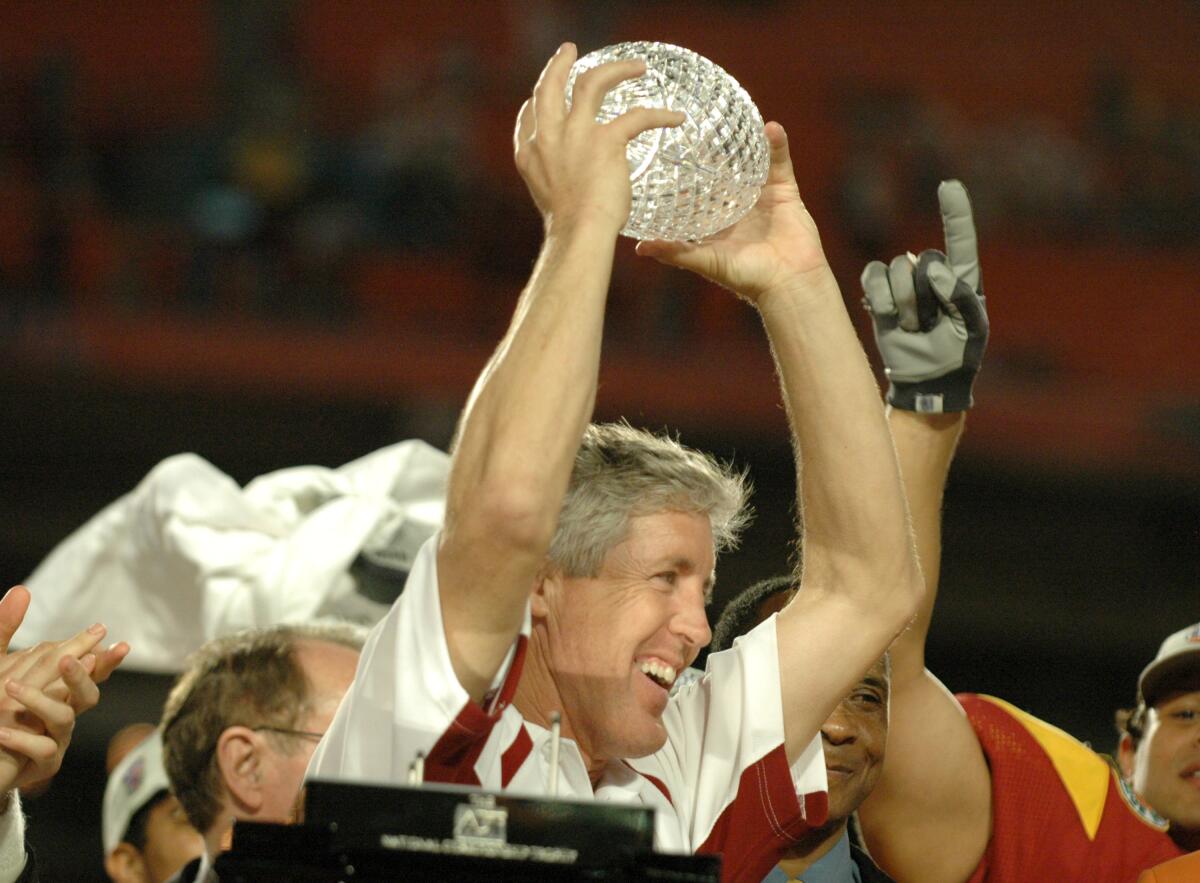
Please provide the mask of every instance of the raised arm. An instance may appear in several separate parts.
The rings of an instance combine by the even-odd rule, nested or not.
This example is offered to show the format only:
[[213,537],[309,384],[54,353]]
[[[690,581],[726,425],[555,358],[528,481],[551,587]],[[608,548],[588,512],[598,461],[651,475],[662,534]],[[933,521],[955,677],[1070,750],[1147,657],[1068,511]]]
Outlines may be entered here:
[[566,43],[549,62],[520,113],[514,135],[515,161],[544,220],[545,240],[531,278],[521,296],[508,331],[477,382],[464,411],[451,463],[445,524],[438,553],[439,587],[446,638],[456,676],[475,701],[483,697],[521,626],[527,600],[550,543],[575,456],[594,404],[604,311],[616,237],[627,216],[631,200],[625,144],[643,130],[682,122],[682,114],[638,108],[602,126],[595,120],[603,95],[620,81],[644,73],[644,62],[630,61],[600,66],[578,77],[570,111],[565,104],[565,86],[577,50]]
[[948,472],[972,397],[971,389],[987,337],[974,226],[966,191],[958,181],[942,183],[939,192],[948,255],[929,250],[915,261],[902,254],[888,266],[873,261],[863,273],[863,287],[874,322],[877,343],[889,376],[889,422],[895,443],[927,591],[914,623],[892,646],[891,717],[885,761],[879,783],[858,813],[872,855],[897,881],[963,881],[971,875],[986,850],[991,826],[991,782],[986,762],[972,728],[954,697],[924,667],[924,652],[940,573],[942,498]]
[[774,353],[796,447],[799,494],[803,514],[801,591],[779,615],[777,630],[788,759],[795,759],[832,711],[905,626],[915,611],[922,587],[897,466],[877,388],[822,249],[815,224],[800,199],[782,127],[773,122],[766,127],[772,153],[770,176],[756,208],[734,227],[710,241],[695,245],[642,244],[639,251],[700,273],[753,302],[762,316]]

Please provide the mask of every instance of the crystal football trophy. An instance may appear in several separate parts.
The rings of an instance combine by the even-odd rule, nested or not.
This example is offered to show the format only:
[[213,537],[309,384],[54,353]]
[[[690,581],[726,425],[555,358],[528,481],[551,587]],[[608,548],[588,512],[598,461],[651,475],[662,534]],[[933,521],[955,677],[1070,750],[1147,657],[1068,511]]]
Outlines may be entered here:
[[621,234],[635,238],[686,241],[698,241],[735,223],[753,207],[768,176],[769,154],[762,117],[746,91],[722,68],[692,51],[664,42],[629,42],[609,46],[586,55],[574,64],[567,85],[567,100],[570,105],[576,76],[607,61],[644,58],[647,69],[643,76],[622,82],[606,94],[596,120],[606,123],[635,106],[683,111],[687,119],[678,127],[647,130],[631,141],[627,151],[632,189],[631,212]]

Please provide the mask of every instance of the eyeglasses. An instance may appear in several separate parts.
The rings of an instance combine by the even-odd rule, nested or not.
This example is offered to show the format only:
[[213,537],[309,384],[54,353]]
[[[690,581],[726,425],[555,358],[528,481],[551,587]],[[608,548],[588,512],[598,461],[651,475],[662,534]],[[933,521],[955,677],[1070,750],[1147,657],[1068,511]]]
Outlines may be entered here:
[[252,728],[255,731],[261,731],[272,732],[278,734],[311,739],[315,741],[320,741],[323,737],[325,733],[320,733],[270,726],[259,726]]

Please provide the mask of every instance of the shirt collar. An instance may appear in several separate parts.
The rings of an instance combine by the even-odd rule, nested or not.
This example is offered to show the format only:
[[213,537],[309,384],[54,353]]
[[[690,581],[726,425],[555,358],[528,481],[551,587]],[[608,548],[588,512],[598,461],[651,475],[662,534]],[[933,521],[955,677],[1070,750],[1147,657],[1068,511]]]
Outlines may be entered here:
[[[851,854],[848,833],[845,831],[829,851],[800,875],[798,879],[804,883],[861,883],[861,876]],[[798,878],[790,877],[782,868],[777,866],[764,878],[763,883],[787,883]]]

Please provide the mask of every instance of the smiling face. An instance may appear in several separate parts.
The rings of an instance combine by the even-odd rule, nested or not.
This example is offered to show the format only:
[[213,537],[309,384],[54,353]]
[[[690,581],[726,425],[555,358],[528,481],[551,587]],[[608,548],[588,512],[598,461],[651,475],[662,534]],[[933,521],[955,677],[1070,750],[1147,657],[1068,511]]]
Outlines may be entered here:
[[[889,719],[890,677],[889,665],[886,656],[879,659],[821,726],[821,733],[829,786],[828,822],[839,822],[848,818],[871,793],[880,775],[885,752]],[[791,591],[780,590],[766,598],[758,607],[756,623],[761,622],[784,607],[791,598]]]
[[848,818],[871,793],[880,775],[886,747],[889,710],[889,673],[885,659],[880,659],[842,701],[821,727],[821,732],[829,785],[829,817],[830,821]]
[[1196,682],[1188,685],[1191,689],[1169,693],[1148,710],[1143,735],[1134,749],[1127,739],[1123,740],[1120,751],[1121,764],[1135,791],[1148,805],[1178,828],[1200,835],[1200,674]]
[[704,606],[712,587],[715,556],[711,527],[707,516],[693,513],[664,512],[630,518],[628,536],[608,552],[596,577],[549,576],[540,586],[533,599],[534,639],[545,658],[562,708],[564,735],[575,739],[591,761],[644,756],[660,749],[667,737],[661,718],[667,703],[668,689],[679,672],[692,663],[711,637]]

